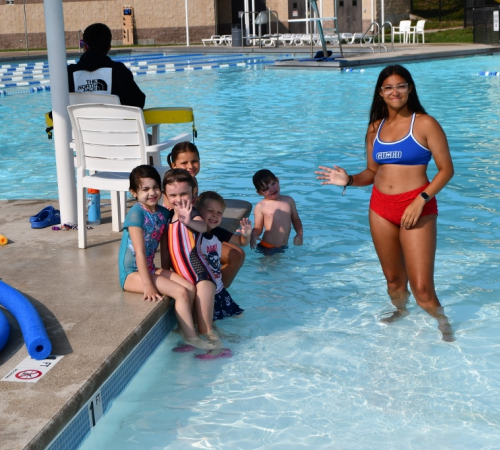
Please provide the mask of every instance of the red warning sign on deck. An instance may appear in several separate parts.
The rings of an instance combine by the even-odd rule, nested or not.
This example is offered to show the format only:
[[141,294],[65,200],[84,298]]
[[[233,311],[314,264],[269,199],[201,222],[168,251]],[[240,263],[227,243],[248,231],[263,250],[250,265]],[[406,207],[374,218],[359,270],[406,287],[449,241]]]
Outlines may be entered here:
[[38,378],[42,375],[42,372],[38,370],[23,370],[15,374],[15,377],[22,380],[26,380]]
[[26,358],[7,374],[0,381],[23,382],[34,383],[38,382],[49,370],[63,358],[63,356],[57,355],[49,355],[46,359],[40,360],[35,360],[29,356]]

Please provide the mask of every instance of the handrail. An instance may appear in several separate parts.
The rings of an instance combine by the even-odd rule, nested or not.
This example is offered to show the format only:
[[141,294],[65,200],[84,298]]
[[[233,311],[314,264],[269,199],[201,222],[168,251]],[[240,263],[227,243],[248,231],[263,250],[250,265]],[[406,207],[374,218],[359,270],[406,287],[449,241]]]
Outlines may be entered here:
[[[371,52],[375,53],[374,48],[378,43],[378,52],[381,53],[382,46],[387,53],[388,51],[386,46],[382,44],[382,32],[386,26],[390,26],[391,36],[391,49],[394,53],[394,40],[392,31],[392,27],[393,27],[391,22],[386,21],[381,27],[377,22],[372,22],[363,34],[360,43],[363,48],[364,45],[364,39],[372,29],[375,26],[376,32],[372,34],[373,38],[372,39],[373,45],[367,45],[373,51]],[[377,37],[377,42],[374,41]]]
[[[272,24],[271,20],[272,14],[270,13],[275,13],[276,17],[276,47],[279,47],[279,21],[278,12],[273,10],[268,10],[264,11],[246,11],[241,14],[241,21],[242,43],[241,48],[245,47],[244,43],[244,39],[248,39],[249,36],[243,37],[243,19],[245,15],[256,14],[256,13],[260,15],[261,12],[265,12],[268,14],[269,34],[272,35],[271,24]],[[262,47],[261,24],[259,24],[259,48],[263,48]],[[255,37],[252,38],[255,39]]]
[[[385,21],[380,29],[380,30],[382,33],[387,24],[390,28],[389,28],[391,35],[391,51],[394,52],[394,42],[393,27],[392,23],[388,21]],[[387,48],[384,46],[386,49],[387,52]]]
[[[380,28],[378,22],[372,22],[361,37],[360,42],[361,47],[364,47],[364,39],[375,25],[376,32],[374,34],[372,31],[372,40],[373,44],[375,44],[375,37],[379,36],[379,44],[380,42],[379,32]],[[369,47],[372,51],[372,53],[375,53],[374,49],[374,45],[370,45],[369,46]],[[380,52],[380,47],[379,49],[379,54]]]
[[[338,43],[341,55],[343,58],[342,40],[340,37],[340,33],[338,29],[338,22],[337,17],[317,17],[319,18],[297,19],[289,19],[288,22],[316,22],[320,23],[322,21],[327,21],[332,20],[334,23],[334,28],[336,31],[338,39]],[[321,26],[321,31],[320,38],[321,40],[321,34],[323,34],[323,30]],[[312,32],[308,34],[313,34]],[[325,43],[325,48],[326,46],[326,41]],[[323,39],[324,41],[324,37],[323,35]],[[322,44],[323,46],[323,42],[322,40]]]

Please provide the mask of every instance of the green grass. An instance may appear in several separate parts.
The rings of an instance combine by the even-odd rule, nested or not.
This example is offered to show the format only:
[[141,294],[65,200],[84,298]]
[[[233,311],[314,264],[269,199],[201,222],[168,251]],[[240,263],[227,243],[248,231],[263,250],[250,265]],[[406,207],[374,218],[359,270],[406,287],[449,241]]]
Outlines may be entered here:
[[452,29],[429,33],[425,33],[425,39],[426,43],[473,43],[473,32],[472,28],[463,28],[461,29]]
[[436,20],[430,19],[426,19],[427,21],[425,25],[425,28],[429,30],[440,29],[444,29],[458,27],[463,27],[464,23],[463,19],[461,20],[442,21],[440,22]]

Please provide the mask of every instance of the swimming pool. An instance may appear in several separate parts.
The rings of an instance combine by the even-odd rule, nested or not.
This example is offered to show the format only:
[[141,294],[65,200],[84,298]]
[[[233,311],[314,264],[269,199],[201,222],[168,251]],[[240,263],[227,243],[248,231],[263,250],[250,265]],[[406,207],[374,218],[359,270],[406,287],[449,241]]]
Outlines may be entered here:
[[[284,254],[269,259],[248,250],[246,263],[229,292],[246,311],[242,318],[222,321],[218,327],[235,356],[229,359],[206,362],[195,360],[191,354],[175,354],[171,350],[177,342],[175,334],[167,338],[92,432],[82,449],[167,449],[192,448],[242,449],[323,448],[362,449],[493,448],[499,445],[500,429],[498,390],[500,383],[499,337],[500,315],[499,297],[500,185],[497,152],[500,141],[500,115],[497,109],[500,81],[495,77],[476,77],[471,74],[500,67],[498,56],[406,64],[414,76],[423,106],[439,120],[447,133],[455,164],[456,176],[439,196],[438,249],[436,264],[436,289],[456,332],[456,343],[442,343],[435,322],[411,301],[408,318],[388,327],[378,319],[391,309],[381,271],[370,239],[367,216],[370,188],[350,188],[342,198],[340,188],[320,186],[313,173],[318,164],[338,164],[353,173],[364,165],[364,138],[371,95],[380,68],[369,68],[363,73],[291,71],[264,71],[258,67],[150,77],[138,80],[148,97],[147,106],[188,105],[195,109],[202,163],[199,179],[201,189],[214,189],[227,197],[258,201],[250,178],[255,171],[266,166],[280,177],[282,192],[295,197],[305,230],[304,247],[292,247]],[[2,150],[1,198],[54,198],[56,194],[52,142],[46,145],[41,118],[51,102],[47,93],[0,98],[1,113],[13,117],[13,126],[2,130],[4,144],[19,135],[25,144]]]

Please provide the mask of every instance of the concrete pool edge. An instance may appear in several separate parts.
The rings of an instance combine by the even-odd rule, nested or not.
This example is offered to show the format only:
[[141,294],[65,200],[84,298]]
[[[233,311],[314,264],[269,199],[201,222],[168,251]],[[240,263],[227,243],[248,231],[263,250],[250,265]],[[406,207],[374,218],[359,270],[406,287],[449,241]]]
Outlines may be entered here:
[[483,55],[490,55],[500,52],[500,46],[492,46],[479,44],[471,45],[450,44],[442,45],[436,45],[430,46],[426,45],[420,48],[408,47],[398,48],[396,52],[360,54],[351,56],[345,55],[342,59],[329,62],[288,60],[276,61],[274,65],[265,66],[265,70],[296,69],[321,69],[325,70],[330,69],[359,68],[368,66],[392,64],[408,62],[415,62],[431,60]]
[[[173,310],[169,305],[169,299],[165,299],[157,304],[156,306],[110,356],[104,362],[93,375],[35,437],[24,449],[31,450],[45,448],[53,450],[61,448],[69,448],[63,444],[75,436],[69,427],[76,417],[86,408],[89,401],[97,391],[103,387],[122,366],[143,341],[154,327],[163,319],[169,316],[174,317]],[[89,424],[89,429],[80,441],[72,440],[75,448],[81,445],[92,429]],[[106,399],[106,404],[112,404],[116,396]],[[144,357],[146,361],[155,348]],[[136,372],[131,375],[131,379],[142,365],[136,367]],[[126,386],[128,382],[120,387],[122,391]],[[65,432],[71,436],[64,436]]]
[[[127,352],[141,345],[141,338],[169,311],[166,302],[155,303],[143,302],[141,295],[121,291],[118,280],[117,256],[122,234],[111,231],[110,206],[104,199],[101,203],[102,220],[100,225],[89,231],[89,247],[85,250],[78,249],[76,231],[53,231],[49,228],[37,230],[31,229],[28,217],[49,204],[58,207],[56,200],[1,200],[0,205],[0,232],[9,238],[9,244],[0,247],[0,261],[4,262],[0,275],[0,279],[22,293],[34,305],[41,317],[53,346],[52,354],[65,356],[52,369],[35,383],[0,381],[0,449],[43,449],[60,433],[92,396],[102,382],[127,356]],[[11,329],[9,340],[0,354],[0,379],[8,374],[28,357],[21,332],[15,319],[9,314],[8,318]],[[242,200],[227,200],[228,206],[224,219],[226,227],[234,231],[239,223],[239,218],[250,213],[251,204]],[[87,423],[89,414],[85,411]]]

